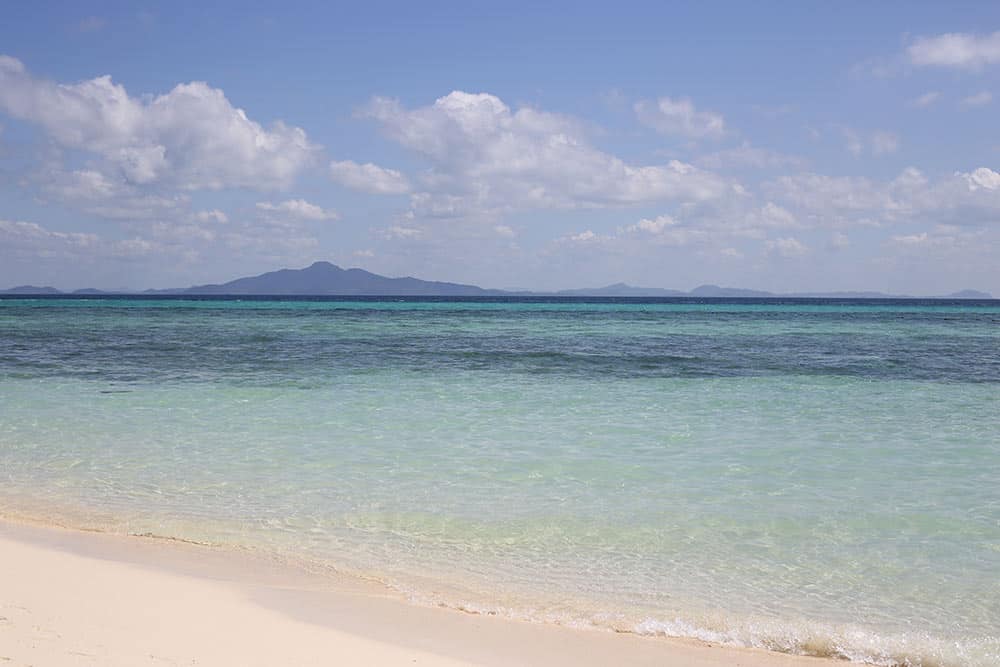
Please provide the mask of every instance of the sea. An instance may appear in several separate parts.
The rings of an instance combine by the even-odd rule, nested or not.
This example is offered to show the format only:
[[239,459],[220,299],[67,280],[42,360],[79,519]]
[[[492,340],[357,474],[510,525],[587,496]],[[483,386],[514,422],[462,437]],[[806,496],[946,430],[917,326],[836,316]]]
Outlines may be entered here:
[[757,299],[114,297],[0,298],[0,513],[109,532],[152,535],[249,549],[320,569],[377,579],[416,602],[534,621],[836,657],[883,666],[1000,665],[1000,301]]

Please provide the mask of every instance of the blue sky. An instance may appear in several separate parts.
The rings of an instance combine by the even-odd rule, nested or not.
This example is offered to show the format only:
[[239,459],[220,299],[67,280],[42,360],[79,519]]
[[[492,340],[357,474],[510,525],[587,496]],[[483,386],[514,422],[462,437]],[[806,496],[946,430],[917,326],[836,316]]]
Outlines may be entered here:
[[61,287],[146,288],[212,282],[322,259],[384,273],[507,287],[549,289],[619,283],[687,289],[706,282],[779,291],[865,289],[932,295],[969,287],[1000,293],[1000,6],[995,3],[703,3],[686,7],[664,3],[560,4],[381,3],[331,8],[327,3],[37,3],[4,7],[0,35],[0,286],[30,283]]

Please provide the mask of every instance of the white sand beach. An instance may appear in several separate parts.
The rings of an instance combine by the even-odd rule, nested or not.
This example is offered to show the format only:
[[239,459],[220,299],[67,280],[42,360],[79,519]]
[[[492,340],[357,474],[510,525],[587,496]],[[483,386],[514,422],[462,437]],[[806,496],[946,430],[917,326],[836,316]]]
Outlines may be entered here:
[[608,664],[767,667],[834,664],[828,660],[717,646],[694,641],[652,638],[515,621],[411,604],[378,584],[355,579],[313,575],[250,554],[160,539],[85,532],[2,520],[0,530],[0,664],[21,665],[430,665],[604,665]]

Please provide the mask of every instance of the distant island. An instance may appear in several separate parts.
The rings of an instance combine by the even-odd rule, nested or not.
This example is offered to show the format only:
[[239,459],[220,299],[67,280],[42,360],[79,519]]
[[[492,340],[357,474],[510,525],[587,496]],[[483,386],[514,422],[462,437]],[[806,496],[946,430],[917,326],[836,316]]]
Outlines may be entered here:
[[944,295],[921,297],[866,291],[778,293],[748,289],[703,285],[689,291],[658,288],[637,287],[619,283],[598,288],[571,289],[552,292],[518,291],[488,289],[466,284],[423,280],[411,277],[391,278],[357,268],[344,269],[327,261],[318,261],[303,269],[283,269],[224,283],[137,292],[109,292],[91,288],[81,289],[66,293],[52,287],[26,285],[0,290],[0,294],[25,295],[91,295],[114,294],[177,295],[354,296],[529,296],[610,297],[767,298],[843,298],[847,299],[886,298],[993,299],[990,293],[968,289]]

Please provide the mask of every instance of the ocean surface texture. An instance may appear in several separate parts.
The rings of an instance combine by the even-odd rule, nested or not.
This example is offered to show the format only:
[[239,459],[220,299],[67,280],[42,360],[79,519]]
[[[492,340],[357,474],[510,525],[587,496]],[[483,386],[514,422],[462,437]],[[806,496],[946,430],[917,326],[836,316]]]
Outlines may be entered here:
[[108,298],[44,299],[0,298],[0,512],[110,530],[245,546],[311,565],[374,576],[418,600],[510,616],[844,657],[886,665],[998,665],[1000,657],[1000,302],[755,300],[751,301],[495,299],[246,300]]

